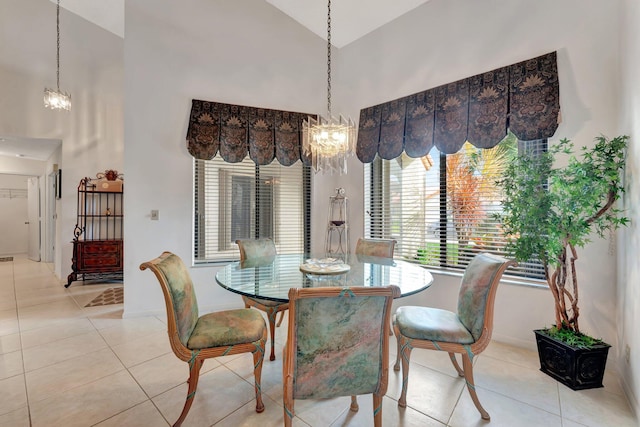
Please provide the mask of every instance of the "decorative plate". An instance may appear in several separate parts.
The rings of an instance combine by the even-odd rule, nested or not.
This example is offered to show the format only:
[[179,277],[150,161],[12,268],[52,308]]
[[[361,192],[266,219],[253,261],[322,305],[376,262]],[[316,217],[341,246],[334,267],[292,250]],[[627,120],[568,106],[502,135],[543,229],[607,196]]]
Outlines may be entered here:
[[323,275],[334,275],[346,273],[350,270],[350,266],[337,259],[331,258],[324,259],[309,259],[299,267],[302,272],[310,274]]

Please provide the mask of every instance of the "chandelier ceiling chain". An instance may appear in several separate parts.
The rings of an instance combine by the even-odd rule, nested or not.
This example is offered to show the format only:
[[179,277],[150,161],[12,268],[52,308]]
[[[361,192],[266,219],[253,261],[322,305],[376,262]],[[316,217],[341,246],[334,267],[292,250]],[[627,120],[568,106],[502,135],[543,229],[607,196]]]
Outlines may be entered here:
[[331,118],[331,49],[331,0],[328,0],[327,25],[327,112],[328,112],[327,116]]
[[303,155],[310,160],[311,165],[316,173],[320,171],[332,173],[337,172],[341,175],[347,173],[347,158],[353,154],[355,137],[355,125],[351,119],[345,119],[341,114],[336,118],[332,116],[331,107],[331,55],[332,51],[331,40],[331,0],[328,0],[327,15],[327,117],[317,116],[310,116],[303,123]]
[[44,105],[48,108],[54,109],[70,110],[71,106],[71,95],[60,90],[60,45],[61,47],[60,38],[60,0],[57,0],[56,17],[56,90],[45,88],[44,93]]

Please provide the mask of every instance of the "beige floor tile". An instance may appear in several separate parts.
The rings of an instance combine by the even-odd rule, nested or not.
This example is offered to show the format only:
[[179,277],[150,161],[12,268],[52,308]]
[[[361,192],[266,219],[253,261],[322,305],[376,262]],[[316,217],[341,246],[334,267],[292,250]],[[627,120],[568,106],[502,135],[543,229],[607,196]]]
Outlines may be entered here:
[[0,322],[7,321],[16,320],[18,319],[17,312],[17,308],[14,307],[0,311]]
[[[221,420],[239,408],[252,401],[255,405],[255,394],[254,387],[247,382],[241,379],[231,371],[223,366],[221,366],[201,376],[199,382],[192,406],[183,426],[210,426]],[[178,418],[184,404],[187,393],[187,385],[185,383],[153,398],[153,401],[160,410],[164,417],[172,423]]]
[[[495,341],[491,341],[488,347],[481,354],[481,356],[487,356],[528,368],[535,369],[540,369],[540,364],[537,351],[529,349],[512,346]],[[531,339],[534,340],[533,333]]]
[[162,332],[166,333],[167,328],[165,324],[161,322],[155,317],[141,317],[143,318],[120,319],[117,325],[106,328],[100,330],[100,333],[108,344],[112,346],[138,340],[147,336],[151,333]]
[[90,332],[73,336],[68,338],[29,348],[23,350],[25,370],[26,372],[42,368],[48,366],[92,352],[107,346],[102,338],[96,330]]
[[0,426],[15,427],[30,427],[29,411],[27,406],[23,406],[23,407],[10,412],[5,414],[0,415]]
[[95,427],[113,427],[136,426],[141,427],[146,426],[155,427],[168,426],[169,424],[162,416],[155,406],[150,401],[146,401],[138,405],[137,405],[102,422],[98,423]]
[[56,394],[48,399],[30,403],[33,427],[49,427],[53,426],[80,427],[90,426],[114,416],[147,400],[146,395],[127,371],[122,371],[85,385]]
[[562,422],[560,416],[548,412],[534,407],[527,404],[484,389],[478,388],[481,403],[491,417],[490,423],[481,419],[480,414],[474,405],[468,393],[463,393],[448,425],[452,427],[533,427],[562,427]]
[[349,410],[351,402],[351,397],[340,397],[336,398],[317,400],[313,399],[305,400],[295,400],[294,403],[295,416],[310,426],[329,426],[342,416],[340,415]]
[[9,319],[7,320],[0,320],[0,336],[4,336],[16,334],[20,331],[20,327],[19,323],[17,319]]
[[167,333],[162,331],[158,331],[150,334],[143,338],[111,347],[126,367],[131,367],[168,353],[172,351],[170,345]]
[[[446,423],[451,415],[465,384],[463,379],[456,376],[455,378],[435,370],[429,369],[417,364],[412,364],[409,371],[409,379],[407,395],[407,406],[429,416],[442,423]],[[400,397],[402,386],[402,378],[401,371],[389,370],[389,385],[387,391],[387,396],[397,401]]]
[[29,348],[49,343],[94,331],[94,327],[88,319],[82,318],[72,318],[74,319],[62,320],[50,326],[46,326],[35,329],[28,330],[21,333],[22,345],[23,349]]
[[33,329],[49,326],[53,326],[57,323],[66,320],[80,318],[84,317],[84,313],[70,297],[62,300],[57,301],[47,304],[36,305],[23,308],[19,311],[20,329],[22,332]]
[[[557,381],[539,371],[483,355],[479,356],[477,362],[474,366],[474,381],[477,386],[529,404],[560,416],[560,407]],[[483,401],[482,395],[478,392],[479,398]]]
[[42,289],[31,289],[19,291],[16,292],[17,305],[20,309],[36,305],[47,304],[67,299],[70,297],[68,293],[63,287],[55,285],[55,287],[49,288],[44,293]]
[[[256,426],[265,427],[279,427],[283,426],[284,422],[283,418],[284,414],[282,406],[267,396],[263,396],[263,400],[265,407],[264,412],[258,414],[255,410],[255,402],[251,401],[229,415],[214,425],[216,427],[252,427]],[[303,427],[309,425],[294,416],[293,426]]]
[[109,348],[104,348],[97,351],[81,355],[61,362],[28,372],[26,376],[28,396],[31,402],[47,399],[53,395],[77,387],[82,386],[118,372],[124,370],[124,366]]
[[19,332],[14,334],[0,336],[0,354],[10,353],[21,349],[21,338]]
[[14,411],[27,405],[27,395],[24,380],[24,375],[20,374],[12,377],[0,380],[0,414],[5,414],[8,412]]
[[[383,401],[382,413],[384,426],[407,427],[444,427],[444,424],[410,408],[399,408],[396,401],[385,397]],[[359,411],[355,412],[348,410],[343,412],[332,425],[335,427],[369,427],[373,425],[373,406],[372,395],[358,396]]]
[[118,306],[113,306],[114,309],[106,312],[95,313],[91,313],[85,312],[86,316],[91,322],[97,330],[118,326],[123,320],[127,320],[122,318],[123,314],[123,309]]
[[0,354],[0,379],[4,379],[20,374],[24,372],[23,366],[22,351],[13,351],[15,352]]
[[563,385],[559,385],[561,407],[563,417],[569,420],[583,424],[590,427],[612,426],[613,427],[636,427],[640,424],[633,414],[625,397],[617,394],[608,392],[605,388],[601,388],[586,390],[574,391]]
[[[154,397],[167,391],[187,381],[189,377],[189,364],[179,359],[171,352],[129,368],[132,375],[145,391],[149,397]],[[201,369],[200,375],[201,375],[221,365],[214,359],[207,359],[204,363]]]
[[0,380],[0,414],[5,414],[27,406],[27,400],[25,384],[25,379],[23,373],[12,377]]

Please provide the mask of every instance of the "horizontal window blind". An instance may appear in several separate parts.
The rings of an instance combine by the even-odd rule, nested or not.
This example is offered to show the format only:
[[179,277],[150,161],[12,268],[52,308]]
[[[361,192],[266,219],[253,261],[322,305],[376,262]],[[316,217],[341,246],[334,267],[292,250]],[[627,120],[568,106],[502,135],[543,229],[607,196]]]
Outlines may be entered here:
[[218,156],[211,160],[194,160],[194,258],[196,262],[214,262],[235,260],[239,259],[239,251],[235,243],[236,239],[259,238],[270,238],[274,240],[278,253],[299,253],[308,251],[309,243],[309,215],[310,174],[308,168],[297,162],[293,166],[283,167],[276,160],[268,165],[258,166],[247,157],[241,163],[227,163]]
[[[395,238],[398,242],[395,252],[396,257],[437,268],[464,270],[476,253],[487,252],[509,256],[505,251],[507,237],[503,234],[498,215],[501,211],[501,190],[497,184],[505,167],[522,150],[533,152],[546,149],[546,141],[519,142],[512,134],[492,149],[478,149],[467,142],[458,153],[444,155],[434,148],[425,157],[413,159],[405,155],[393,160],[382,160],[378,158],[365,168],[365,201],[368,213],[365,223],[366,234],[371,237]],[[522,277],[539,279],[544,277],[543,266],[533,260],[529,262],[520,263],[517,269],[510,269],[508,274]]]

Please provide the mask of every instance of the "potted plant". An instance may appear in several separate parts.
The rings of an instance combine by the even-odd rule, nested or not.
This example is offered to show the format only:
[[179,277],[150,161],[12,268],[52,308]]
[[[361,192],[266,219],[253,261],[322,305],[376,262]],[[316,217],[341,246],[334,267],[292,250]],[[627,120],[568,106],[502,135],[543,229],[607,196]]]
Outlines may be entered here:
[[[615,203],[624,190],[621,178],[628,136],[621,136],[611,139],[601,136],[595,139],[595,146],[589,149],[582,147],[579,158],[575,156],[572,142],[564,138],[543,153],[525,153],[519,156],[507,168],[499,183],[504,191],[503,211],[500,215],[505,234],[509,236],[507,250],[517,261],[538,260],[544,267],[544,276],[553,295],[555,306],[555,326],[535,331],[540,355],[541,370],[575,390],[601,386],[609,345],[582,333],[579,327],[579,296],[575,262],[578,258],[577,249],[587,244],[594,231],[603,238],[605,232],[627,225],[628,219],[622,215]],[[556,155],[568,155],[566,166],[557,166]]]

